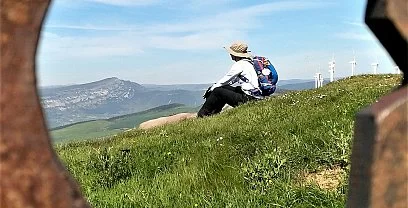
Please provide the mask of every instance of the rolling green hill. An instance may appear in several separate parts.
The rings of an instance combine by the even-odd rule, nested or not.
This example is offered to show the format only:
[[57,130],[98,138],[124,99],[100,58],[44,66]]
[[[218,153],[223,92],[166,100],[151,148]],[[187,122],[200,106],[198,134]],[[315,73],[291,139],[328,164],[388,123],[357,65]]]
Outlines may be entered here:
[[148,120],[183,112],[194,112],[198,111],[198,109],[190,107],[180,104],[170,104],[161,106],[144,111],[136,113],[105,119],[88,121],[84,122],[80,122],[63,126],[58,127],[51,129],[51,135],[55,143],[84,140],[86,139],[99,138],[113,135],[138,126],[141,123]]
[[261,101],[248,103],[215,116],[209,118],[189,120],[145,131],[139,130],[129,131],[104,140],[71,143],[56,146],[56,151],[81,186],[84,194],[93,207],[345,207],[355,113],[362,108],[374,102],[380,97],[399,85],[400,76],[392,75],[364,75],[348,78],[330,83],[319,89],[292,92]]

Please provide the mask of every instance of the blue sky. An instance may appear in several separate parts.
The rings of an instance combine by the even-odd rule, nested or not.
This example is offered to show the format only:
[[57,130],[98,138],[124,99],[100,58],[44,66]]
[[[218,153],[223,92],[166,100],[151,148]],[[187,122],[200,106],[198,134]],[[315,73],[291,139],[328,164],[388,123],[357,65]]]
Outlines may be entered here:
[[230,44],[235,40],[242,40],[248,43],[250,50],[256,55],[267,56],[277,69],[281,80],[294,79],[313,79],[314,73],[320,70],[325,78],[329,77],[328,64],[334,54],[336,61],[336,77],[350,76],[353,49],[356,55],[358,74],[372,72],[371,63],[379,60],[379,73],[394,73],[394,64],[387,53],[364,24],[363,19],[366,0],[276,0],[272,1],[218,0],[174,0],[170,1],[146,0],[54,0],[50,7],[41,36],[40,46],[37,56],[37,72],[40,86],[93,82],[110,76],[145,84],[213,83],[225,74],[233,63],[226,52],[222,47]]

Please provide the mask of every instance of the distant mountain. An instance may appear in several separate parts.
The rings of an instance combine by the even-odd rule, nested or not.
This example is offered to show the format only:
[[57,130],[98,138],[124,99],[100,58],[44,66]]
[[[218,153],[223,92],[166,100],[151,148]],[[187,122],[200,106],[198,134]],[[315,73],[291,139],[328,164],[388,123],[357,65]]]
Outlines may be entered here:
[[42,105],[45,111],[49,127],[52,128],[72,123],[90,120],[103,119],[138,112],[163,105],[174,103],[179,103],[191,107],[200,106],[203,102],[202,95],[205,90],[158,90],[153,88],[145,87],[137,83],[123,80],[114,77],[98,81],[84,84],[47,88],[40,88],[40,92]]

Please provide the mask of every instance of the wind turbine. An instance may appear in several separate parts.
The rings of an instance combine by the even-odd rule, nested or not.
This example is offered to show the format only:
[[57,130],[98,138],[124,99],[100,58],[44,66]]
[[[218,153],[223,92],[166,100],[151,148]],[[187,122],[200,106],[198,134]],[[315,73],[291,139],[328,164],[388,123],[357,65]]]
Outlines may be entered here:
[[315,83],[315,88],[319,88],[318,77],[319,73],[317,69],[316,69],[314,77]]
[[335,64],[335,59],[333,54],[332,61],[329,62],[329,68],[330,78],[330,82],[333,82],[334,80]]
[[378,59],[378,57],[376,61],[377,62],[372,63],[371,65],[373,69],[373,73],[376,74],[377,74],[378,66],[379,66]]
[[319,86],[322,87],[323,85],[324,80],[322,75],[323,74],[319,73],[319,81],[318,79],[319,83]]
[[319,88],[323,86],[323,77],[321,73],[320,74],[321,69],[320,68],[320,64],[318,68],[318,69],[315,74],[314,79],[315,77],[315,88]]
[[352,68],[351,72],[351,76],[354,76],[355,68],[357,64],[355,56],[355,52],[353,49],[353,60],[349,62],[351,65],[351,70]]
[[316,72],[314,77],[315,81],[315,88],[319,88],[319,79],[318,81],[320,73]]

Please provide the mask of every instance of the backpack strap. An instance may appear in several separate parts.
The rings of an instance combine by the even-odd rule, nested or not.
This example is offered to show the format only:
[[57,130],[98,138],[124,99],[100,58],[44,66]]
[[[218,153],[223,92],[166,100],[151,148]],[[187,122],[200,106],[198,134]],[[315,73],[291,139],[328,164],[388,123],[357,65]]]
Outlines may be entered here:
[[240,74],[239,74],[238,78],[245,82],[250,84],[250,85],[254,88],[248,91],[250,95],[258,99],[262,99],[263,98],[262,93],[260,89],[255,87],[250,81],[249,83],[249,79],[244,76]]

